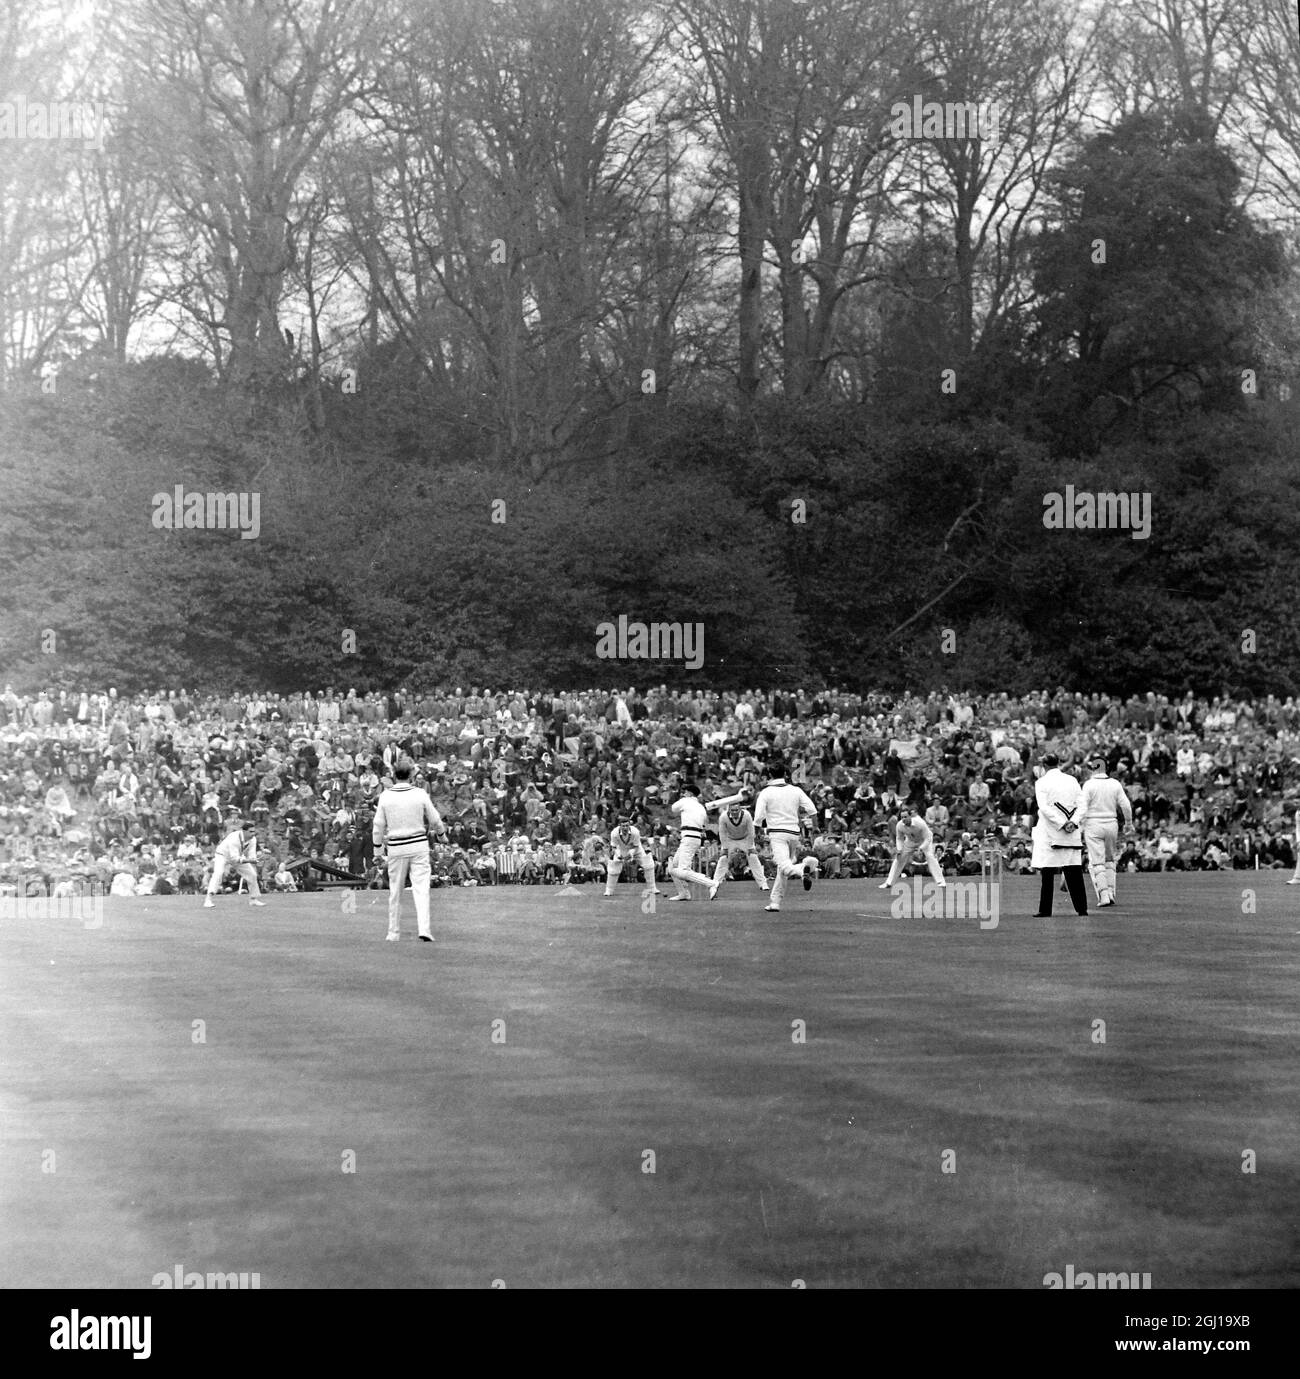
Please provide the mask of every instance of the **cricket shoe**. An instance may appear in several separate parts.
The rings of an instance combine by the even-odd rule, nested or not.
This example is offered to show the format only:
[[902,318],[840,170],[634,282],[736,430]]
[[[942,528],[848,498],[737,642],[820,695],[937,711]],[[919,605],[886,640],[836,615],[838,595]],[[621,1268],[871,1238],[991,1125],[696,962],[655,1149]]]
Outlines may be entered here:
[[770,904],[764,907],[765,912],[774,912],[779,913],[781,908]]
[[393,942],[399,941],[401,935],[397,933],[388,933],[386,936],[386,941]]
[[817,868],[817,864],[813,862],[805,864],[802,870],[802,882],[803,888],[806,892],[812,889],[813,881]]
[[1295,885],[1300,884],[1300,878],[1293,878],[1288,880],[1285,884],[1290,885]]
[[668,900],[674,902],[689,902],[692,897],[675,894],[668,897]]
[[254,899],[250,901],[250,906],[265,907],[265,902],[260,899]]
[[888,881],[888,880],[879,884],[878,889],[890,889],[893,883]]
[[203,902],[203,908],[215,908],[214,901],[209,898]]
[[433,943],[433,939],[430,935],[419,934],[419,941],[429,943]]
[[716,881],[710,884],[708,894],[708,899],[711,901],[715,899],[721,884],[722,883]]

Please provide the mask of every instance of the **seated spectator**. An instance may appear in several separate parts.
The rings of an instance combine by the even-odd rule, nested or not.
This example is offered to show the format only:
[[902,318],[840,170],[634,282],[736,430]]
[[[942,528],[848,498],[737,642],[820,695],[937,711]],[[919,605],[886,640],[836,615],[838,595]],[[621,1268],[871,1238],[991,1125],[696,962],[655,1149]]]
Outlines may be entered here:
[[845,851],[839,838],[827,833],[822,833],[815,838],[813,844],[813,854],[817,860],[821,876],[835,880],[841,873],[841,860]]
[[1170,834],[1162,830],[1159,835],[1156,846],[1156,857],[1162,870],[1181,869],[1176,864],[1179,851],[1179,844]]
[[480,885],[497,885],[497,868],[495,856],[485,847],[470,858],[475,881]]
[[154,888],[154,894],[160,896],[178,894],[179,869],[174,863],[163,872],[158,875]]
[[537,852],[530,847],[520,854],[520,868],[516,879],[519,884],[540,884],[542,877],[542,872],[539,864]]

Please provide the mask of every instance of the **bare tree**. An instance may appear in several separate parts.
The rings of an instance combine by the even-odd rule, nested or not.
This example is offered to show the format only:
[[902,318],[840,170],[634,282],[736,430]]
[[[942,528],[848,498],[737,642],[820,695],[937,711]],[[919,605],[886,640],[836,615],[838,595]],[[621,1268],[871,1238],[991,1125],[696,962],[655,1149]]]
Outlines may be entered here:
[[116,129],[99,157],[82,161],[74,171],[74,192],[88,260],[89,282],[80,302],[82,316],[89,321],[107,355],[118,363],[126,362],[131,329],[156,305],[152,293],[146,289],[146,280],[154,271],[164,217],[164,195],[154,178],[148,172],[133,130]]
[[1106,5],[1100,17],[1098,63],[1104,92],[1117,119],[1155,107],[1195,109],[1205,115],[1216,132],[1232,117],[1243,70],[1236,55],[1258,25],[1259,6],[1246,0],[1124,0]]
[[200,250],[184,257],[190,271],[179,282],[181,306],[197,318],[208,337],[225,347],[215,363],[241,384],[285,372],[290,353],[278,318],[287,276],[294,263],[292,228],[302,184],[330,128],[357,95],[367,77],[382,10],[378,0],[137,0],[115,17],[111,41],[132,99],[132,125],[148,134],[150,164],[175,213],[175,237]]
[[[66,17],[53,7],[34,7],[19,0],[0,0],[0,94],[10,106],[6,116],[13,126],[0,141],[0,377],[38,370],[59,352],[61,339],[75,317],[85,280],[84,231],[72,209],[68,192],[75,169],[85,160],[98,156],[94,150],[69,140],[52,138],[49,122],[55,105],[89,99],[89,58],[85,37],[70,40],[62,27]],[[45,118],[44,126],[31,118],[34,113]]]
[[612,345],[655,181],[649,116],[661,35],[652,13],[631,0],[512,0],[487,8],[467,0],[417,9],[384,56],[382,92],[366,109],[375,137],[358,144],[340,181],[370,320],[377,304],[447,407],[465,402],[495,457],[540,473],[590,457],[599,446],[605,408],[592,410],[601,387],[622,406],[641,378],[610,382]]
[[1252,23],[1240,31],[1233,56],[1242,74],[1241,103],[1248,115],[1249,141],[1265,168],[1271,192],[1289,209],[1294,225],[1300,222],[1300,16],[1291,0],[1261,0],[1251,8]]
[[923,39],[910,98],[982,112],[977,137],[963,137],[955,127],[934,138],[913,136],[908,167],[921,190],[922,214],[931,217],[949,246],[948,280],[953,297],[955,343],[961,359],[970,357],[983,333],[991,330],[1012,304],[1030,224],[1046,175],[1067,140],[1079,129],[1086,94],[1080,82],[1088,59],[1088,44],[1075,32],[1070,11],[1054,0],[936,0],[917,16]]

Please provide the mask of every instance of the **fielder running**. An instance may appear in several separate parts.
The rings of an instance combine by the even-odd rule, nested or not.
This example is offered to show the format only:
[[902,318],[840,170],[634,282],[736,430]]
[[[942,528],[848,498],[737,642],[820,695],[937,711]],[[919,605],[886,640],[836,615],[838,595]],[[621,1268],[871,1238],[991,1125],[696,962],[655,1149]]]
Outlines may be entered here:
[[1098,908],[1114,907],[1116,901],[1116,865],[1120,815],[1126,832],[1132,827],[1133,817],[1131,804],[1121,783],[1108,776],[1104,757],[1097,756],[1090,759],[1092,773],[1082,787],[1084,841],[1090,874],[1096,895]]
[[606,886],[604,897],[609,898],[614,895],[614,887],[617,883],[626,861],[631,857],[642,868],[647,886],[652,887],[654,894],[662,894],[655,883],[655,866],[652,856],[644,845],[639,831],[628,818],[621,818],[610,836],[610,852],[606,862]]
[[685,794],[671,805],[671,811],[680,818],[680,840],[677,852],[669,865],[668,871],[675,884],[677,893],[668,897],[669,901],[687,901],[691,899],[689,883],[695,882],[709,888],[709,900],[715,899],[720,883],[694,870],[696,855],[703,844],[705,831],[709,824],[709,812],[745,800],[745,791],[705,803],[699,799],[700,791],[698,786],[688,782],[682,788]]
[[429,894],[431,874],[429,845],[430,833],[445,836],[444,825],[428,794],[411,784],[412,764],[403,758],[394,769],[395,784],[381,793],[377,802],[372,831],[374,847],[386,856],[389,885],[389,907],[387,941],[399,941],[402,890],[409,876],[416,914],[419,940],[432,943]]
[[944,888],[947,884],[933,846],[934,836],[931,827],[920,814],[910,806],[905,805],[900,808],[900,814],[895,828],[896,853],[887,878],[878,888],[883,889],[892,888],[910,862],[919,859],[924,861],[930,874],[937,886]]
[[213,908],[215,895],[219,892],[227,868],[234,868],[248,884],[252,906],[263,906],[256,864],[257,848],[256,836],[251,823],[244,822],[223,838],[216,848],[212,875],[202,907]]
[[754,819],[748,810],[737,804],[731,806],[719,820],[718,830],[721,852],[716,866],[712,885],[716,889],[725,880],[732,855],[738,851],[747,854],[749,871],[759,888],[766,893],[769,889],[756,844]]
[[788,879],[796,873],[800,875],[805,890],[810,890],[812,885],[809,868],[816,872],[818,863],[812,855],[796,865],[792,859],[792,850],[802,836],[802,819],[816,816],[816,805],[802,789],[785,781],[783,768],[775,762],[770,767],[769,784],[759,793],[754,813],[754,823],[765,827],[770,841],[777,870],[770,890],[770,903],[764,907],[767,912],[779,912]]

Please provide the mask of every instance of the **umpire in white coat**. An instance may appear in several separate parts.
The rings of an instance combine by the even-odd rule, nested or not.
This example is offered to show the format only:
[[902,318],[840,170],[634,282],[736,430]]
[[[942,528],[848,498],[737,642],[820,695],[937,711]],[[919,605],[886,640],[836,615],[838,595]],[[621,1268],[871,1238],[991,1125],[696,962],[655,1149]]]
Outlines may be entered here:
[[387,863],[389,886],[389,917],[387,941],[397,941],[400,937],[400,913],[403,888],[409,876],[415,906],[419,939],[426,942],[433,942],[430,926],[430,834],[444,836],[443,822],[427,793],[411,784],[412,762],[402,758],[394,769],[394,785],[380,793],[374,818],[372,836],[376,851],[383,850]]
[[1051,918],[1056,872],[1061,869],[1076,914],[1086,916],[1088,912],[1083,872],[1083,793],[1080,784],[1074,777],[1059,769],[1059,757],[1048,753],[1041,760],[1042,773],[1035,784],[1037,819],[1032,831],[1033,844],[1031,866],[1040,871],[1040,902],[1036,918]]

